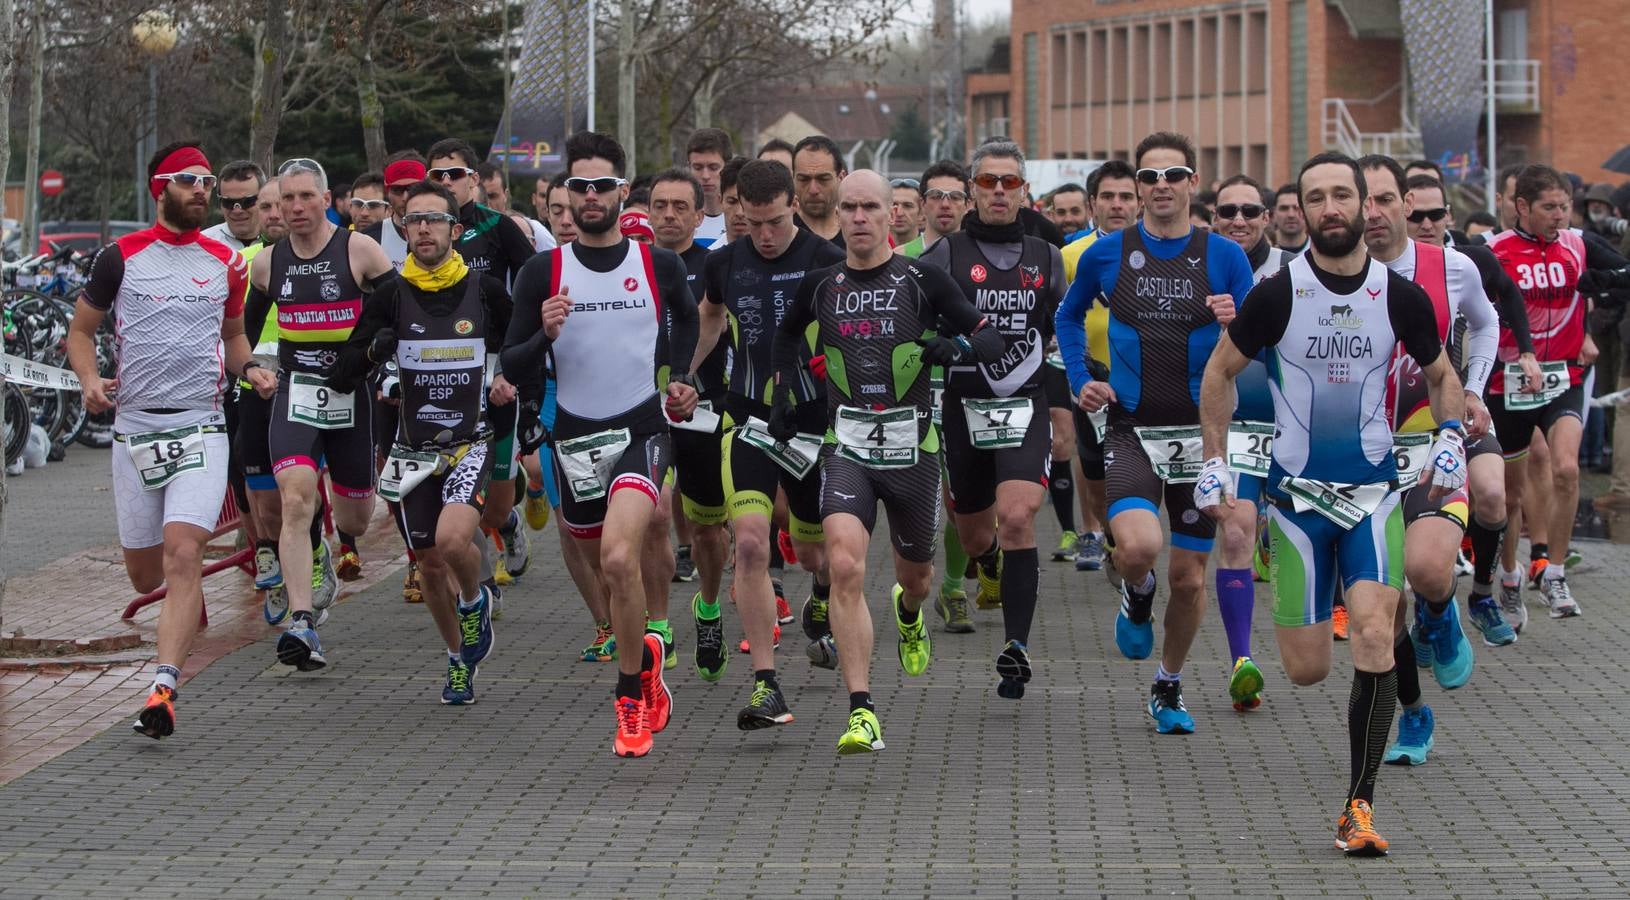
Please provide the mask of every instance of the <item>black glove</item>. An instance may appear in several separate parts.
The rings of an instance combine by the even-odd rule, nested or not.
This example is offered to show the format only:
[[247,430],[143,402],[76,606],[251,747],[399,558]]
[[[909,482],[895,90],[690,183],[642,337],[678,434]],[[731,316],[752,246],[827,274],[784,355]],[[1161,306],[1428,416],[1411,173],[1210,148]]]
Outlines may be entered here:
[[773,402],[767,424],[767,429],[770,435],[779,441],[791,441],[798,433],[794,405],[790,391],[780,390]]
[[518,406],[516,432],[522,456],[526,456],[536,451],[552,437],[541,421],[541,401],[533,399],[520,402]]
[[1600,294],[1611,290],[1630,287],[1630,268],[1608,269],[1587,269],[1580,274],[1577,285],[1579,293],[1586,295]]
[[941,335],[926,341],[921,340],[917,341],[923,348],[921,352],[922,361],[926,364],[944,366],[953,365],[960,362],[964,357],[971,356],[972,346],[965,337],[958,335],[948,337]]
[[392,328],[381,328],[373,337],[367,351],[369,361],[377,365],[393,357],[398,344],[398,337]]

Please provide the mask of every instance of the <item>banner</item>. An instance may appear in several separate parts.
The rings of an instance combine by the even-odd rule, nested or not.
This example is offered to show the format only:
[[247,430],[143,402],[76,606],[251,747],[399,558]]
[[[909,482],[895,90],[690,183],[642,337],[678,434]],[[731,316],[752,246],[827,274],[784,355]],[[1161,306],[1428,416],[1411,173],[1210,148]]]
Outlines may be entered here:
[[76,375],[69,370],[42,364],[6,354],[0,353],[0,373],[6,382],[23,386],[45,388],[78,392],[82,389]]
[[531,0],[526,4],[520,56],[512,85],[509,117],[500,123],[487,159],[500,167],[507,163],[511,176],[548,176],[564,168],[563,144],[567,135],[587,127],[590,44],[592,40],[592,16],[590,0]]
[[1410,83],[1426,158],[1439,163],[1450,183],[1470,182],[1481,183],[1485,178],[1478,148],[1478,126],[1486,107],[1485,16],[1484,0],[1400,0],[1400,14],[1408,60]]

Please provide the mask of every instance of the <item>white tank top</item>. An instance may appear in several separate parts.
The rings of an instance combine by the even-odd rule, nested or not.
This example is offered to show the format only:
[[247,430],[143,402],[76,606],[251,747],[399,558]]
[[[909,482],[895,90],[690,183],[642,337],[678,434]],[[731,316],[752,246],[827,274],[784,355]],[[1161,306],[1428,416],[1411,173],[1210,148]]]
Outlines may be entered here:
[[552,294],[567,286],[574,305],[558,339],[552,343],[559,409],[579,419],[606,421],[618,418],[656,399],[656,350],[662,322],[650,249],[643,243],[627,241],[628,252],[615,270],[603,273],[590,270],[577,259],[575,242],[554,249]]

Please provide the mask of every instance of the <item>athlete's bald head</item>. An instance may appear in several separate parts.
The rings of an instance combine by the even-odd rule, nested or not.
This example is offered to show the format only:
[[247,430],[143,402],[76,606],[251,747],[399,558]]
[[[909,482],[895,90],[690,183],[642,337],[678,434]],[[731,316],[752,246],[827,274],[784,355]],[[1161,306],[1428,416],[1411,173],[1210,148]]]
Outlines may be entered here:
[[887,203],[890,198],[890,190],[887,180],[877,171],[869,169],[860,169],[847,175],[840,183],[840,201],[850,195],[859,196],[864,193],[874,193],[879,202]]
[[889,253],[888,240],[891,211],[891,189],[883,176],[874,170],[862,169],[848,174],[840,183],[838,194],[838,215],[840,228],[851,263],[878,260]]

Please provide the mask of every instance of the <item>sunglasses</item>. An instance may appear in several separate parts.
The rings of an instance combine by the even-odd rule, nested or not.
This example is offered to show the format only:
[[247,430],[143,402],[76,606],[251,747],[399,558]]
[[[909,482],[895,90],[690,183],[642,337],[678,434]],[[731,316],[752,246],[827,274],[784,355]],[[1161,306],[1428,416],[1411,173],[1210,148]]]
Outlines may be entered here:
[[437,182],[445,181],[456,182],[475,174],[475,170],[465,167],[447,167],[443,168],[432,168],[427,171],[426,180]]
[[1187,179],[1195,175],[1195,170],[1186,166],[1171,166],[1162,169],[1148,168],[1141,168],[1137,170],[1136,175],[1138,181],[1146,185],[1155,185],[1164,179],[1168,184],[1178,181]]
[[403,218],[404,225],[409,226],[419,224],[455,223],[457,219],[448,213],[431,211],[408,212]]
[[1433,209],[1415,209],[1406,217],[1410,223],[1418,224],[1428,219],[1435,223],[1443,220],[1449,213],[1449,207],[1442,207]]
[[322,176],[324,171],[320,164],[309,158],[291,158],[278,167],[278,176],[294,171],[308,171]]
[[[185,188],[192,188],[200,185],[207,191],[213,190],[218,180],[214,175],[202,175],[185,172],[163,173],[154,175],[154,179],[170,181]],[[251,202],[256,198],[250,198]]]
[[412,186],[412,184],[404,184],[400,185],[391,185],[386,188],[387,194],[392,195],[405,195]]
[[351,198],[350,205],[354,208],[363,208],[372,211],[384,211],[390,208],[390,203],[385,200],[370,200]]
[[937,201],[940,200],[950,200],[956,202],[964,202],[968,199],[968,195],[965,191],[956,190],[948,191],[940,189],[929,189],[924,195],[925,199]]
[[609,176],[595,178],[579,177],[574,176],[566,179],[564,183],[569,192],[576,194],[587,194],[591,189],[598,194],[607,194],[628,183],[624,178]]
[[890,182],[891,188],[905,188],[915,190],[920,190],[920,183],[917,179],[909,178],[897,178]]
[[250,195],[242,197],[229,197],[222,195],[219,200],[223,210],[247,210],[254,209],[257,205],[259,195]]
[[1016,191],[1025,183],[1023,177],[1016,175],[998,175],[991,173],[983,173],[973,177],[972,182],[978,187],[988,190],[995,189],[999,184],[1004,191]]
[[1243,204],[1221,204],[1216,207],[1216,220],[1221,221],[1228,221],[1240,216],[1248,220],[1256,219],[1266,213],[1266,207],[1260,204],[1247,203]]

